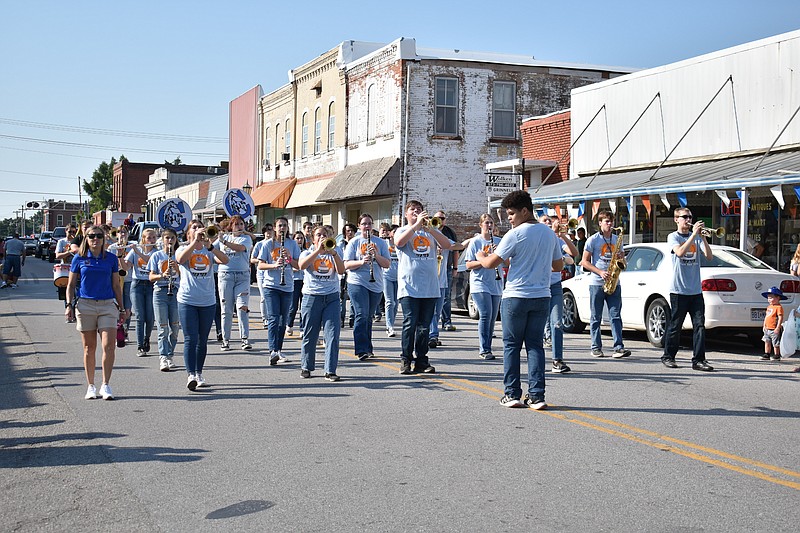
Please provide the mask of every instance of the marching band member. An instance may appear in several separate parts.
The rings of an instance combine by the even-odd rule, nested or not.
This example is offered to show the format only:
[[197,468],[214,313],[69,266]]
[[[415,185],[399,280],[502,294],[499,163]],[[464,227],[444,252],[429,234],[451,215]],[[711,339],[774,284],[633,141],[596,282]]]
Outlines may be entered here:
[[81,244],[71,264],[67,292],[67,307],[64,315],[69,319],[77,317],[77,330],[81,333],[84,355],[84,367],[88,386],[85,399],[96,399],[98,394],[94,384],[96,359],[97,336],[100,335],[102,347],[102,368],[103,382],[99,393],[105,401],[115,398],[109,385],[115,357],[117,323],[124,318],[124,310],[122,306],[122,290],[119,278],[119,269],[117,256],[105,252],[105,235],[101,227],[90,225],[84,232]]
[[591,316],[590,316],[591,352],[593,357],[604,357],[600,328],[603,306],[607,305],[609,318],[611,322],[614,347],[613,358],[627,357],[631,354],[630,350],[625,349],[622,336],[622,323],[620,314],[622,305],[621,288],[619,283],[612,294],[608,295],[603,290],[604,283],[609,277],[608,271],[612,261],[625,261],[621,248],[618,257],[612,257],[617,241],[622,237],[613,233],[614,214],[608,210],[602,210],[597,214],[600,227],[598,232],[587,239],[584,249],[581,265],[584,271],[590,273],[589,283]]
[[[354,224],[346,223],[343,228],[341,237],[337,241],[337,251],[340,256],[344,258],[344,252],[350,240],[354,237],[357,230]],[[345,324],[347,305],[349,299],[349,295],[347,291],[346,273],[342,272],[340,279],[341,322],[341,327],[344,328]],[[349,327],[353,328],[355,315],[353,306],[351,300],[350,305],[350,310]]]
[[297,267],[300,251],[294,240],[289,237],[289,232],[288,220],[284,217],[278,217],[274,223],[276,237],[267,241],[263,245],[258,268],[265,271],[264,280],[264,287],[268,318],[268,346],[270,353],[269,364],[273,366],[281,362],[289,362],[282,352],[294,286],[292,268]]
[[178,248],[175,259],[180,269],[180,281],[177,298],[178,311],[184,334],[184,364],[188,375],[187,388],[192,391],[199,387],[208,386],[202,374],[207,353],[207,342],[216,309],[216,298],[212,264],[226,264],[229,260],[228,256],[215,247],[209,239],[202,222],[194,219],[190,224],[187,233],[188,243]]
[[128,243],[129,231],[128,226],[123,224],[117,228],[117,241],[108,247],[108,251],[118,257],[119,261],[120,270],[125,271],[126,275],[122,276],[123,282],[123,299],[124,309],[126,313],[125,328],[125,336],[127,342],[128,332],[132,316],[132,299],[131,295],[132,275],[127,274],[128,268],[125,258],[132,248]]
[[[338,364],[340,329],[340,291],[338,275],[345,272],[345,266],[334,243],[325,243],[333,235],[323,227],[317,227],[313,233],[314,241],[311,247],[301,253],[297,267],[304,272],[303,295],[301,306],[301,323],[303,332],[301,346],[301,378],[311,378],[311,372],[315,370],[315,359],[317,342],[321,328],[325,339],[325,379],[329,381],[338,381],[339,377],[336,373]],[[325,244],[334,244],[329,248]]]
[[[422,204],[416,200],[410,200],[405,207],[406,225],[395,231],[395,242],[398,255],[398,296],[404,315],[402,335],[401,374],[410,374],[414,372],[435,373],[435,368],[429,364],[428,356],[430,323],[435,309],[437,299],[441,297],[437,269],[437,245],[444,249],[451,249],[451,243],[440,231],[425,224],[429,217]],[[415,364],[412,370],[412,360]]]
[[171,229],[163,229],[161,235],[161,249],[153,253],[149,260],[148,267],[150,280],[154,283],[153,300],[155,319],[158,329],[159,368],[162,372],[167,372],[175,368],[173,357],[178,338],[178,333],[180,326],[177,296],[179,281],[179,269],[175,259],[175,253],[178,243],[177,234]]
[[73,255],[77,255],[79,252],[79,248],[84,238],[84,236],[87,232],[93,225],[92,221],[87,219],[81,220],[80,226],[76,235],[72,240],[69,247],[70,251]]
[[394,327],[395,323],[398,305],[397,296],[397,277],[398,259],[395,244],[393,238],[395,229],[399,226],[392,227],[387,223],[382,223],[380,227],[380,237],[386,241],[388,246],[390,259],[390,266],[384,270],[384,289],[385,309],[387,336],[392,338],[396,335]]
[[372,332],[373,318],[383,292],[383,268],[387,268],[391,265],[388,246],[384,240],[372,237],[373,218],[367,213],[360,215],[359,222],[360,233],[350,239],[344,253],[344,264],[347,271],[348,293],[355,312],[353,335],[356,355],[362,361],[373,356]]
[[266,301],[264,296],[263,279],[265,271],[257,268],[259,261],[258,257],[265,242],[271,238],[272,229],[272,225],[266,225],[262,227],[262,233],[264,234],[264,238],[253,245],[250,258],[250,263],[256,266],[256,284],[258,288],[260,296],[260,310],[264,329],[268,328],[267,319]]
[[[286,336],[292,336],[294,323],[302,298],[302,291],[304,275],[304,271],[297,269],[293,269],[293,278],[294,284],[292,302],[289,311],[288,324],[286,328]],[[301,252],[309,247],[310,243],[306,241],[305,235],[301,230],[294,233],[293,238],[298,247]]]
[[[440,248],[437,252],[437,273],[440,290],[440,295],[436,302],[435,308],[430,327],[429,342],[429,347],[433,348],[443,345],[439,339],[439,321],[442,316],[446,298],[450,295],[449,285],[452,277],[452,272],[450,269],[450,259],[451,251],[463,250],[463,244],[457,243],[445,236],[451,246],[450,250]],[[451,318],[447,318],[447,325],[455,330],[451,323]],[[441,329],[446,329],[443,325]],[[435,217],[439,217],[438,213]]]
[[470,240],[465,253],[466,267],[470,272],[470,293],[475,303],[479,313],[478,331],[479,335],[479,357],[486,360],[495,359],[492,350],[492,339],[501,301],[503,288],[502,274],[499,266],[494,269],[485,269],[477,259],[477,252],[482,251],[487,255],[492,253],[500,242],[500,238],[493,235],[493,231],[495,226],[493,218],[488,214],[481,214],[479,223],[481,233]]
[[150,350],[150,336],[154,326],[153,295],[153,286],[149,276],[148,264],[150,257],[155,250],[157,234],[153,228],[143,230],[139,245],[133,247],[126,257],[126,269],[132,277],[131,293],[133,306],[137,319],[136,333],[137,337],[137,356],[142,357],[147,356]]
[[[75,237],[77,232],[77,228],[75,224],[70,223],[65,227],[66,233],[66,237],[59,239],[56,245],[55,254],[55,260],[59,262],[63,265],[70,265],[74,256],[70,250],[70,243]],[[65,307],[67,306],[66,292],[67,288],[63,287],[58,289],[59,299],[64,301]],[[75,317],[66,318],[66,323],[75,323]]]
[[236,309],[242,350],[251,350],[252,346],[249,341],[249,308],[250,286],[250,265],[249,260],[252,241],[251,237],[244,232],[245,226],[243,218],[237,214],[229,219],[228,228],[229,233],[221,233],[213,246],[228,256],[229,261],[218,266],[219,293],[221,307],[222,329],[222,341],[221,350],[226,351],[230,349],[230,339],[234,309]]

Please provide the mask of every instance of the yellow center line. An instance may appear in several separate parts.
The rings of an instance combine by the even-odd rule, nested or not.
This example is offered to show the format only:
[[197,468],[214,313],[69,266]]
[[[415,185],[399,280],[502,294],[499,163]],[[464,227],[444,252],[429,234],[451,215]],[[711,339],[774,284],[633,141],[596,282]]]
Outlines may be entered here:
[[[575,424],[657,449],[672,453],[762,480],[800,491],[800,482],[786,480],[742,466],[723,461],[719,459],[691,451],[695,450],[703,453],[796,478],[800,478],[800,472],[761,462],[645,429],[589,414],[575,409],[549,404],[554,410],[537,411],[529,410],[532,414],[544,414],[554,418]],[[449,387],[483,397],[493,399],[502,394],[503,390],[462,378],[450,378],[446,374],[424,375],[417,376]],[[398,364],[373,360],[369,363],[395,371],[398,369]],[[354,353],[342,351],[343,354],[356,358]],[[565,413],[586,419],[582,420],[568,416]],[[628,433],[613,428],[625,429]],[[613,426],[609,428],[598,424]],[[683,449],[677,446],[682,446],[690,450]]]

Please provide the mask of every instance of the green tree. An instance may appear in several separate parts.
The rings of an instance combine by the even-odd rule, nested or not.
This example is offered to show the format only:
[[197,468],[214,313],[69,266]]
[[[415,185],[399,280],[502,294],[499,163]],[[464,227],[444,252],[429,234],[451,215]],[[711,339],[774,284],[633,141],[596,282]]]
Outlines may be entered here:
[[[89,212],[92,213],[105,209],[112,203],[113,193],[113,168],[117,162],[116,158],[112,157],[109,163],[104,161],[94,170],[90,181],[83,180],[83,189],[89,196]],[[124,155],[121,155],[119,161],[127,160]]]

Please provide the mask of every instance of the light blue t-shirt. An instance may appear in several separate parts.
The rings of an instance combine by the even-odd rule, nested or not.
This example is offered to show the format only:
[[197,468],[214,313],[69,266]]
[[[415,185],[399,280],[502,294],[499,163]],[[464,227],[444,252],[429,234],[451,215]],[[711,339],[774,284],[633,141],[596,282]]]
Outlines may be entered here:
[[[261,253],[265,240],[262,240],[255,243],[251,251],[251,259],[258,259]],[[257,269],[256,272],[257,285],[260,289],[263,285],[263,279],[266,272],[265,270]]]
[[[398,299],[403,297],[424,298],[437,298],[441,296],[437,273],[437,253],[438,245],[433,236],[426,231],[420,230],[415,232],[404,246],[396,247],[398,256]],[[406,225],[395,230],[395,237],[398,241],[401,236],[410,230],[410,226]]]
[[[470,293],[486,293],[497,296],[502,295],[503,288],[502,271],[502,264],[498,268],[502,279],[496,279],[498,270],[494,269],[479,268],[470,270]],[[483,239],[483,237],[479,235],[470,240],[469,244],[465,251],[465,261],[473,261],[477,260],[477,252],[482,250],[489,256],[492,252],[492,243],[496,246],[500,243],[501,239],[493,236],[491,241]]]
[[[304,276],[302,294],[309,295],[318,295],[318,296],[338,293],[340,289],[340,280],[336,270],[334,255],[327,253],[321,253],[307,268],[303,270]],[[302,258],[310,255],[314,249],[313,245],[309,250],[304,250],[300,256]]]
[[213,246],[224,253],[229,259],[228,264],[219,264],[218,268],[218,272],[250,272],[250,252],[252,248],[252,240],[249,235],[234,236],[230,234],[224,235],[225,241],[235,244],[239,244],[245,246],[245,250],[240,252],[236,252],[230,248],[221,244],[220,239],[215,242]]
[[[134,250],[129,251],[125,259],[133,265],[132,279],[143,281],[149,281],[149,274],[150,272],[147,265],[150,257],[155,249],[155,246],[151,247],[149,252],[144,252],[143,245],[136,245],[136,247],[143,257],[139,257]],[[130,277],[131,273],[128,274]]]
[[681,246],[691,237],[691,233],[683,235],[677,232],[670,233],[667,239],[671,254],[673,274],[672,280],[670,286],[670,293],[685,295],[696,295],[702,293],[701,283],[700,262],[700,255],[703,254],[704,246],[702,238],[698,237],[683,256],[679,257],[672,251],[675,246]]
[[547,225],[536,223],[525,223],[510,230],[501,240],[494,252],[505,261],[510,259],[507,281],[503,293],[503,298],[550,298],[550,274],[552,270],[552,262],[562,258],[560,247],[557,242],[557,236]]
[[[588,238],[584,248],[584,252],[590,252],[591,256],[591,263],[600,270],[608,270],[611,262],[614,247],[619,236],[612,233],[611,238],[607,240],[599,231]],[[602,277],[592,271],[589,275],[589,285],[600,286],[604,284]]]
[[[107,252],[124,258],[126,254],[125,251],[131,247],[127,246],[121,247],[118,243],[114,243],[108,247]],[[123,278],[125,284],[130,284],[133,278],[132,273],[127,273]],[[61,252],[65,251],[65,249],[69,247],[69,243],[67,241],[66,247],[59,251]],[[58,246],[57,244],[56,253],[59,253]]]
[[[179,264],[181,281],[178,292],[177,299],[179,303],[201,307],[216,305],[216,295],[213,266],[215,259],[214,253],[204,248],[200,250],[193,250],[189,257]],[[176,255],[187,247],[182,245],[177,251]]]
[[[148,263],[148,270],[153,273],[157,274],[161,273],[166,274],[169,268],[168,255],[163,250],[159,250],[152,254]],[[168,278],[164,278],[154,282],[154,285],[158,287],[168,287],[170,282]],[[174,288],[178,287],[179,280],[178,275],[179,270],[172,273],[172,282]]]
[[[566,258],[569,254],[567,245],[557,235],[556,245],[563,258]],[[556,272],[551,272],[550,279],[551,285],[562,282],[561,270]]]
[[[263,287],[267,288],[280,290],[284,292],[293,292],[294,287],[292,267],[286,263],[284,270],[284,281],[285,285],[280,285],[280,269],[276,269],[264,270],[263,283]],[[269,264],[275,263],[280,253],[280,241],[276,239],[269,239],[264,241],[258,258],[263,261]],[[288,237],[284,242],[284,246],[294,261],[298,260],[300,256],[300,251],[295,241]]]
[[[384,284],[383,279],[384,272],[378,263],[374,262],[372,268],[375,281],[370,283],[370,265],[366,264],[356,269],[347,270],[347,281],[349,285],[357,285],[362,286],[373,292],[382,292]],[[361,260],[365,257],[367,248],[368,240],[360,235],[350,240],[344,252],[343,261]],[[385,240],[375,237],[370,240],[377,250],[377,254],[389,259],[389,250]]]
[[393,242],[387,239],[385,239],[388,247],[390,260],[390,266],[384,270],[384,279],[390,281],[397,281],[398,257],[396,248]]

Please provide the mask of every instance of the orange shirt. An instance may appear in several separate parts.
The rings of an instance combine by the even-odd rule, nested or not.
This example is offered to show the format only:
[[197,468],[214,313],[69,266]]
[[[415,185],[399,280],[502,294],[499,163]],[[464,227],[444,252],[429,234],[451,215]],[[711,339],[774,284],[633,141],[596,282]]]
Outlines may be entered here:
[[775,330],[778,324],[782,324],[784,315],[782,306],[779,304],[775,305],[770,305],[767,307],[766,314],[764,321],[764,327],[770,330]]

